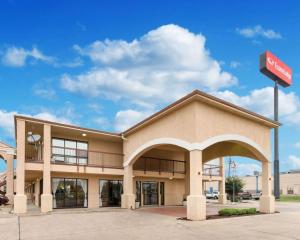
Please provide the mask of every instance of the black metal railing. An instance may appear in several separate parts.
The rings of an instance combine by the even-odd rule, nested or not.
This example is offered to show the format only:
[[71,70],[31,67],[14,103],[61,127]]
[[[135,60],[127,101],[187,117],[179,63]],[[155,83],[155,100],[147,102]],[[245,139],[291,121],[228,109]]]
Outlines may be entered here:
[[133,166],[134,171],[135,170],[144,171],[145,173],[149,171],[152,172],[160,172],[158,173],[165,172],[175,174],[175,173],[184,174],[185,174],[185,161],[179,160],[164,159],[160,158],[148,157],[140,157],[135,163]]
[[209,164],[204,164],[203,167],[203,175],[208,176],[221,176],[221,166],[217,165]]

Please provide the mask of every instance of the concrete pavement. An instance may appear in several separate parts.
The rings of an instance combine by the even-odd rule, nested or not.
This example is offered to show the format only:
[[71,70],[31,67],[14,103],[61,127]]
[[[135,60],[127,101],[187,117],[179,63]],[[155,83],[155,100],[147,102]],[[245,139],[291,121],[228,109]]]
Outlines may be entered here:
[[[266,215],[261,215],[241,217],[226,219],[210,220],[198,222],[178,220],[173,216],[169,216],[141,211],[137,211],[118,209],[110,209],[103,212],[68,211],[56,212],[51,214],[20,217],[20,238],[33,240],[38,239],[122,239],[170,239],[174,240],[181,239],[266,239],[300,239],[300,204],[296,203],[277,203],[277,208],[281,213]],[[9,215],[0,218],[0,227],[1,239],[9,240],[12,239],[19,239],[18,216]],[[237,206],[246,206],[247,205],[256,206],[258,202],[250,202]]]

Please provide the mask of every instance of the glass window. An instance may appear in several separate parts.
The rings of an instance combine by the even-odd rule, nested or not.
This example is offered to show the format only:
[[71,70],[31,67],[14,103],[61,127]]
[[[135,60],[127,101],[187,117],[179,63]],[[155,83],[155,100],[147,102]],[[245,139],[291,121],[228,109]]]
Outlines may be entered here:
[[52,141],[52,146],[60,147],[64,147],[64,140],[60,139],[57,139],[53,138]]
[[76,141],[66,140],[65,141],[65,147],[68,148],[76,149]]
[[52,178],[52,184],[53,204],[53,208],[66,208],[83,207],[87,207],[88,205],[88,180],[86,179],[56,178]]
[[85,142],[77,142],[77,149],[84,150],[88,150],[88,144]]
[[52,161],[57,162],[63,162],[67,164],[74,164],[87,165],[88,163],[88,143],[86,142],[71,140],[53,138],[52,141]]

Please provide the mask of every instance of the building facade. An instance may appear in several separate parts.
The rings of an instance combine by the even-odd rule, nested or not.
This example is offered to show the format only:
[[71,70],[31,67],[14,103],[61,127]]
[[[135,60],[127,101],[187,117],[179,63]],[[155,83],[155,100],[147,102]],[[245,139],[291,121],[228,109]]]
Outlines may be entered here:
[[[300,195],[300,170],[295,170],[293,171],[289,171],[280,173],[280,194],[285,195]],[[261,176],[246,176],[242,178],[245,184],[244,188],[245,190],[246,191],[253,192],[259,191],[260,193],[262,186],[262,180]],[[274,186],[272,184],[272,192]]]
[[[187,217],[192,220],[202,220],[206,218],[206,201],[203,192],[203,185],[205,181],[218,181],[221,193],[220,198],[221,203],[226,202],[224,167],[223,156],[242,156],[252,158],[262,162],[262,190],[263,194],[260,200],[260,211],[267,213],[274,212],[274,198],[271,192],[271,161],[270,132],[272,128],[279,127],[278,123],[254,113],[196,90],[129,129],[119,134],[100,131],[21,116],[15,116],[16,143],[17,147],[16,186],[16,194],[14,198],[14,213],[23,213],[27,212],[27,204],[28,200],[41,207],[41,212],[50,212],[54,208],[66,208],[77,207],[94,208],[112,206],[117,206],[130,209],[146,205],[182,205],[186,200],[187,204]],[[215,166],[206,165],[210,160],[220,158],[220,164]]]

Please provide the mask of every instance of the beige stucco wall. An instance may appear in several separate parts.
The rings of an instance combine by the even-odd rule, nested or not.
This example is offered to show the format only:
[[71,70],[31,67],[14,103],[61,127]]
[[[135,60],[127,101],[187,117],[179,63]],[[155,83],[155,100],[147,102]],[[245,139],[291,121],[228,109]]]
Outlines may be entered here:
[[[284,174],[280,174],[280,187],[281,193],[285,195],[288,194],[288,189],[293,190],[294,194],[300,195],[300,173],[286,173]],[[243,177],[244,183],[245,181],[245,185],[244,189],[247,191],[254,192],[256,191],[256,177],[254,176],[246,176],[248,177]],[[261,189],[261,176],[259,176],[258,181],[258,187],[260,191]],[[274,187],[272,182],[272,191]]]
[[271,150],[270,149],[270,129],[260,123],[253,121],[230,112],[212,106],[202,102],[196,102],[197,107],[196,110],[196,122],[197,126],[194,128],[196,133],[196,141],[199,142],[205,141],[205,140],[215,136],[227,134],[235,134],[243,136],[248,138],[252,140],[261,146],[267,151]]
[[[171,112],[165,116],[152,122],[151,124],[145,125],[141,128],[126,135],[126,139],[124,142],[124,161],[127,162],[133,155],[138,148],[153,140],[161,138],[173,138],[185,141],[192,144],[197,143],[201,144],[213,137],[227,135],[235,135],[242,136],[252,141],[262,149],[266,157],[269,158],[270,150],[270,128],[258,122],[246,118],[231,112],[223,110],[202,102],[194,101],[175,111]],[[249,157],[258,158],[257,155],[251,155],[251,152],[243,151],[245,156]],[[234,147],[231,154],[234,155]],[[240,155],[241,150],[236,152]]]
[[149,141],[158,138],[175,138],[184,140],[190,142],[196,142],[195,121],[195,117],[196,103],[192,103],[174,112],[143,128],[127,136],[124,142],[124,152],[125,156],[128,156],[140,146]]

